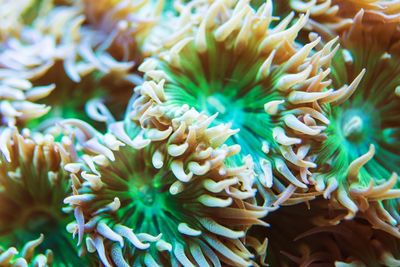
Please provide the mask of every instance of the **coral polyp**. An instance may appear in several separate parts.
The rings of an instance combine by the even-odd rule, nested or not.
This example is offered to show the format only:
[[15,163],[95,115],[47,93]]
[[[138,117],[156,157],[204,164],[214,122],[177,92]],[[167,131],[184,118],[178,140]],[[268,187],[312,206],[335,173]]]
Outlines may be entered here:
[[398,52],[398,40],[396,36],[396,24],[380,23],[371,25],[363,20],[363,14],[361,11],[357,16],[354,24],[351,29],[343,38],[343,48],[333,62],[333,82],[337,84],[344,84],[360,73],[366,72],[358,88],[348,93],[347,98],[334,102],[328,116],[331,122],[326,131],[327,138],[316,152],[316,161],[320,168],[313,175],[317,190],[324,192],[325,197],[330,197],[331,191],[340,204],[348,208],[349,212],[347,218],[353,217],[358,211],[365,212],[368,219],[374,226],[399,236],[397,226],[399,222],[397,199],[400,195],[397,175],[400,170],[399,143],[399,130],[400,100],[398,94],[399,79]]
[[[68,148],[69,144],[66,136],[61,144],[55,142],[53,136],[36,133],[31,133],[27,130],[23,130],[21,134],[15,129],[7,128],[1,130],[0,165],[0,242],[2,246],[15,248],[8,251],[10,258],[5,254],[1,258],[2,264],[13,263],[12,255],[17,253],[17,249],[22,251],[18,255],[29,262],[38,261],[48,265],[52,262],[53,266],[66,266],[62,263],[68,262],[75,264],[84,263],[83,259],[79,259],[78,251],[73,244],[72,240],[65,230],[69,220],[67,214],[62,211],[62,201],[69,194],[70,184],[67,173],[63,170],[63,166],[71,160]],[[32,251],[36,248],[35,253]]]
[[250,159],[241,165],[227,165],[226,159],[238,153],[238,146],[219,145],[233,132],[228,130],[223,133],[218,132],[224,128],[218,127],[206,128],[213,120],[193,110],[182,109],[172,120],[165,119],[159,128],[140,129],[129,121],[112,123],[107,134],[101,135],[82,122],[73,120],[64,121],[65,128],[73,126],[77,137],[85,152],[81,157],[81,161],[66,165],[74,182],[74,194],[63,201],[74,209],[76,222],[69,225],[69,230],[78,236],[78,244],[84,244],[88,251],[97,253],[105,266],[151,266],[155,265],[168,266],[178,265],[191,266],[227,265],[232,266],[249,266],[252,255],[245,247],[243,242],[247,229],[254,224],[262,224],[259,218],[266,214],[264,209],[254,204],[253,171]]
[[99,35],[97,38],[103,39],[101,46],[105,48],[116,58],[123,61],[131,61],[140,62],[147,53],[144,47],[152,29],[157,25],[160,16],[163,9],[163,1],[154,1],[148,0],[135,2],[123,0],[124,1],[104,0],[99,1],[87,0],[83,0],[84,12],[91,26]]
[[[42,16],[34,18],[30,25],[24,25],[17,34],[8,36],[0,46],[0,80],[25,80],[24,88],[20,89],[20,83],[11,87],[6,84],[4,89],[27,90],[27,93],[12,92],[4,95],[10,104],[4,112],[11,124],[27,126],[27,119],[37,118],[47,113],[46,117],[29,124],[29,127],[35,127],[39,123],[50,117],[53,121],[61,117],[76,117],[88,120],[84,110],[86,102],[94,98],[101,98],[107,95],[107,102],[112,104],[116,101],[114,96],[124,94],[128,100],[134,83],[128,74],[134,62],[121,62],[112,57],[105,49],[100,47],[101,40],[94,37],[99,33],[86,23],[82,8],[79,3],[73,5],[61,5],[42,13]],[[37,90],[28,91],[31,87],[38,87]],[[64,99],[72,99],[66,103]],[[21,109],[28,110],[23,113]],[[22,105],[20,101],[25,101]],[[113,83],[108,82],[112,79]],[[47,51],[43,54],[43,50]]]
[[1,266],[9,267],[12,266],[48,266],[53,264],[53,252],[50,250],[46,250],[43,254],[35,253],[35,249],[43,243],[44,239],[44,235],[39,235],[41,236],[37,239],[29,241],[21,248],[21,251],[19,251],[14,247],[2,248],[4,247],[0,246],[0,262]]
[[336,209],[329,200],[318,197],[307,204],[303,203],[287,206],[283,206],[269,213],[264,219],[268,224],[268,227],[260,227],[258,226],[251,228],[247,235],[248,246],[255,251],[256,256],[253,261],[260,266],[298,266],[293,263],[302,264],[305,266],[313,266],[312,261],[293,259],[300,253],[304,253],[304,247],[309,245],[308,249],[320,251],[329,250],[329,243],[324,240],[313,239],[313,242],[304,242],[302,238],[315,229],[319,227],[335,227],[336,221],[336,217],[341,216],[346,212],[344,209]]
[[44,104],[33,103],[45,97],[53,91],[55,87],[54,84],[39,86],[34,86],[28,79],[8,77],[9,78],[0,78],[0,93],[1,97],[0,102],[0,126],[11,126],[21,122],[23,124],[27,121],[41,117],[49,112],[50,107]]
[[400,266],[400,68],[400,0],[0,0],[0,267],[115,266],[217,266],[305,266]]
[[[189,4],[181,12],[180,24],[175,25],[178,31],[164,40],[164,52],[160,52],[159,58],[153,58],[144,62],[139,69],[145,72],[147,79],[156,82],[164,97],[156,100],[161,107],[174,110],[185,104],[211,116],[216,114],[215,123],[228,123],[240,131],[229,140],[230,144],[239,144],[242,148],[242,155],[250,154],[254,159],[259,181],[265,188],[265,198],[277,205],[283,202],[283,196],[288,197],[298,188],[307,189],[306,183],[309,169],[317,166],[307,158],[309,140],[320,139],[323,130],[328,121],[319,111],[319,102],[330,96],[333,90],[327,87],[331,84],[326,78],[329,72],[329,62],[337,49],[334,39],[318,51],[319,37],[303,47],[295,43],[296,37],[307,21],[307,16],[303,15],[293,22],[291,16],[280,21],[275,27],[271,27],[273,6],[271,1],[267,1],[255,11],[246,1],[226,1],[220,0],[209,4],[201,1]],[[145,96],[141,104],[145,105],[147,95],[151,96],[151,87],[143,86],[136,91]],[[269,192],[271,187],[277,197],[272,197]],[[183,25],[193,25],[188,28]]]
[[396,0],[374,0],[370,1],[358,0],[314,0],[310,1],[306,0],[288,0],[286,1],[277,1],[278,13],[282,13],[286,15],[290,12],[304,13],[309,12],[310,14],[310,19],[305,28],[308,31],[316,31],[326,39],[330,39],[342,34],[350,28],[354,21],[354,16],[363,9],[366,13],[367,20],[375,21],[400,22],[400,1]]
[[376,229],[365,219],[357,216],[351,220],[345,220],[338,223],[337,219],[346,214],[346,210],[342,208],[338,209],[331,200],[326,200],[322,198],[318,198],[305,205],[304,203],[280,208],[265,216],[270,226],[266,228],[254,227],[248,234],[248,244],[256,253],[255,262],[264,267],[267,263],[271,266],[388,266],[398,266],[400,254],[398,238],[381,230]]
[[310,266],[314,265],[333,266],[398,266],[400,263],[400,257],[399,242],[398,238],[382,231],[371,228],[370,224],[363,219],[357,218],[351,221],[344,221],[337,225],[315,227],[304,233],[298,240],[304,243],[298,248],[299,252],[289,255],[292,261],[298,265],[305,265]]

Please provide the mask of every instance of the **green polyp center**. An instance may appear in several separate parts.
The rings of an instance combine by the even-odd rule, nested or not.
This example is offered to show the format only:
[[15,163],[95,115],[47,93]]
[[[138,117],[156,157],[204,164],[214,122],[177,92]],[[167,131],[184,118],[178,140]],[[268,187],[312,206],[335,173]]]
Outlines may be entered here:
[[205,110],[209,116],[213,115],[218,112],[217,120],[226,123],[232,123],[232,127],[239,127],[243,124],[243,120],[245,115],[242,108],[234,100],[230,99],[219,93],[204,97],[203,106],[204,106],[203,110]]
[[[393,54],[390,60],[387,56],[386,46],[380,46],[387,41],[379,42],[372,41],[365,42],[365,47],[359,38],[362,35],[353,36],[349,35],[349,39],[345,46],[352,57],[354,63],[350,64],[344,58],[342,53],[337,53],[332,63],[332,74],[334,87],[339,88],[345,84],[350,84],[365,67],[366,71],[357,88],[349,99],[339,105],[332,106],[332,112],[330,118],[330,123],[326,132],[327,138],[322,147],[318,152],[318,165],[327,167],[324,172],[329,173],[336,178],[340,177],[343,182],[347,182],[347,169],[352,162],[369,151],[370,145],[374,145],[374,155],[360,170],[357,178],[367,186],[371,180],[388,179],[393,172],[400,173],[400,119],[400,99],[396,94],[396,89],[400,82],[400,69],[397,55]],[[369,33],[361,38],[369,37]]]
[[149,215],[156,214],[162,209],[165,208],[166,202],[166,198],[169,192],[164,192],[159,185],[154,183],[152,184],[146,184],[138,186],[133,185],[129,188],[131,200],[136,203],[136,207],[140,210],[145,214],[150,213]]
[[373,128],[369,130],[367,128],[376,126],[376,121],[372,122],[368,115],[359,110],[349,110],[344,112],[341,124],[342,130],[343,135],[346,140],[352,143],[358,143],[362,142],[371,137],[370,135],[373,130]]
[[349,121],[344,123],[343,128],[344,136],[348,139],[357,139],[357,137],[361,135],[363,130],[363,120],[358,116],[353,116]]
[[[179,222],[184,220],[181,210],[184,209],[185,203],[178,202],[174,196],[169,193],[169,186],[176,180],[171,172],[156,169],[145,161],[150,155],[144,155],[132,156],[132,154],[122,153],[123,159],[119,162],[125,162],[126,166],[129,166],[129,172],[120,173],[120,181],[124,181],[123,186],[117,188],[111,193],[120,197],[121,203],[121,207],[117,213],[118,218],[117,222],[133,229],[138,233],[147,233],[156,236],[162,233],[164,240],[175,240],[179,239],[179,234],[176,230]],[[121,169],[126,167],[120,166]]]
[[[176,194],[170,194],[170,188],[177,180],[170,168],[170,158],[164,158],[164,165],[158,169],[153,166],[151,159],[157,147],[150,145],[141,150],[125,147],[121,148],[119,152],[115,154],[116,159],[113,165],[102,167],[99,171],[102,175],[102,180],[106,185],[97,194],[97,199],[92,205],[90,213],[102,209],[116,197],[120,200],[120,208],[115,212],[109,212],[99,213],[100,219],[112,228],[117,225],[122,225],[131,229],[135,234],[144,233],[154,236],[162,235],[162,240],[173,245],[177,243],[187,243],[186,237],[178,231],[179,223],[185,223],[199,228],[199,223],[195,218],[204,214],[204,206],[197,202],[197,198],[204,194],[201,181],[195,180],[187,184],[184,190]],[[127,242],[122,250],[128,263],[134,266],[142,266],[136,262],[142,260],[142,252],[150,253],[157,262],[162,262],[161,255],[156,246],[152,246],[147,250],[136,250],[131,243]]]
[[[210,116],[219,113],[211,126],[226,124],[231,124],[230,128],[241,130],[227,141],[228,145],[237,144],[241,146],[242,155],[251,154],[256,158],[265,157],[265,153],[261,149],[264,142],[270,144],[271,149],[276,149],[277,145],[272,135],[272,129],[281,122],[278,116],[274,117],[264,112],[264,105],[268,102],[281,99],[281,95],[275,87],[278,76],[282,74],[277,70],[272,70],[268,76],[258,79],[261,66],[268,55],[261,55],[258,51],[258,39],[253,40],[243,51],[239,52],[234,49],[234,45],[229,45],[230,39],[222,42],[216,41],[212,31],[207,36],[207,50],[203,52],[198,52],[194,42],[187,45],[179,54],[179,66],[171,65],[167,62],[162,62],[161,67],[169,78],[169,82],[165,83],[166,100],[165,105],[179,107],[186,105]],[[241,161],[241,156],[235,157]]]
[[151,206],[155,203],[156,193],[155,191],[151,189],[147,186],[144,186],[139,189],[139,197],[144,205],[147,206]]

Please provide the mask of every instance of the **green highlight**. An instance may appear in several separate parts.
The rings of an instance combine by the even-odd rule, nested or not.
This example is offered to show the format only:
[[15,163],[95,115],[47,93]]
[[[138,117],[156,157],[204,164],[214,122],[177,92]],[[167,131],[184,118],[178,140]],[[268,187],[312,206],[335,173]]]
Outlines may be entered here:
[[[199,206],[191,201],[202,194],[204,190],[200,186],[198,182],[194,182],[194,186],[190,186],[190,192],[183,192],[176,196],[170,194],[169,189],[170,186],[176,179],[166,166],[159,170],[155,169],[147,159],[151,158],[151,148],[146,148],[141,151],[124,147],[118,152],[117,160],[119,163],[113,165],[112,170],[105,168],[101,168],[102,177],[102,181],[107,184],[106,188],[101,189],[94,205],[99,207],[103,204],[109,202],[109,196],[115,196],[119,198],[121,202],[121,208],[117,211],[115,215],[100,215],[111,226],[117,224],[121,224],[133,229],[135,233],[146,233],[157,237],[162,232],[162,239],[172,244],[176,242],[185,242],[182,234],[177,231],[178,225],[181,221],[194,225],[198,224],[193,218],[202,211]],[[152,255],[156,260],[159,252],[152,249]]]
[[244,51],[240,53],[235,52],[233,47],[229,47],[226,43],[216,41],[210,32],[207,36],[207,51],[203,53],[196,52],[195,43],[189,43],[180,53],[179,68],[162,62],[161,69],[165,71],[170,79],[165,85],[165,91],[167,100],[164,104],[168,106],[177,107],[186,104],[210,116],[219,113],[213,124],[216,125],[222,123],[231,123],[233,129],[240,129],[240,132],[229,139],[228,144],[241,144],[243,154],[250,154],[258,157],[264,154],[261,150],[264,141],[269,143],[273,149],[279,149],[272,136],[272,128],[283,124],[278,116],[271,116],[264,111],[264,104],[270,101],[282,99],[281,93],[276,90],[276,82],[281,74],[278,70],[274,70],[267,78],[258,81],[257,75],[265,57],[260,55],[257,51],[256,44],[251,45]]

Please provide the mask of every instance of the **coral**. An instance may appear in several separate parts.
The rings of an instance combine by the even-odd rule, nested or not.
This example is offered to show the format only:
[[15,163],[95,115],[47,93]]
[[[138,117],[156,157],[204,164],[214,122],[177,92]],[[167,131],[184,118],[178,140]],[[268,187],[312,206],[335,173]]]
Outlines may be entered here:
[[333,40],[319,50],[314,49],[319,43],[319,37],[303,47],[295,42],[297,34],[307,22],[307,16],[302,16],[289,27],[292,17],[281,20],[274,28],[269,28],[272,19],[272,2],[268,1],[255,11],[246,1],[228,1],[220,0],[210,4],[206,1],[193,1],[182,9],[180,19],[176,22],[174,34],[163,41],[164,51],[156,58],[152,58],[144,62],[139,69],[143,71],[147,80],[153,82],[142,85],[137,91],[142,99],[140,104],[146,107],[152,102],[168,110],[172,110],[187,105],[210,116],[216,114],[215,123],[228,123],[240,131],[229,139],[229,144],[239,144],[242,148],[242,155],[251,155],[254,160],[259,182],[259,189],[266,200],[266,205],[304,201],[305,195],[292,195],[300,187],[299,194],[307,188],[309,169],[317,166],[306,157],[310,148],[309,141],[324,138],[321,133],[330,121],[320,113],[319,103],[332,94],[329,80],[325,79],[329,72],[330,61],[338,47]]
[[399,121],[400,101],[397,90],[400,83],[399,74],[400,69],[397,63],[399,61],[397,24],[381,23],[371,24],[363,20],[363,11],[357,15],[354,25],[342,38],[343,47],[333,61],[332,74],[333,83],[339,86],[350,81],[361,72],[365,74],[357,89],[348,90],[345,97],[334,102],[326,114],[331,122],[326,131],[326,139],[315,151],[318,168],[312,176],[317,190],[323,192],[326,198],[334,198],[349,211],[347,218],[352,218],[358,211],[365,212],[370,222],[376,227],[399,236],[399,232],[396,226],[399,222],[398,207],[397,199],[400,195],[397,178],[399,172],[400,160],[398,151],[399,141]]
[[[257,226],[252,228],[247,235],[246,243],[251,250],[255,252],[254,265],[259,266],[293,266],[294,255],[298,255],[302,251],[304,246],[307,245],[312,249],[324,251],[327,242],[323,239],[314,238],[311,242],[304,242],[303,237],[318,227],[335,227],[336,219],[346,212],[344,209],[336,209],[329,200],[319,197],[307,203],[302,203],[288,206],[284,206],[269,213],[263,220],[268,223],[268,227],[261,227]],[[304,262],[296,260],[298,264],[304,263],[304,266],[309,266]]]
[[360,10],[365,10],[367,19],[373,21],[377,20],[391,22],[400,22],[400,1],[396,0],[370,0],[366,1],[362,0],[287,0],[285,1],[277,1],[277,15],[286,15],[290,12],[304,13],[309,12],[310,16],[310,19],[305,28],[309,31],[316,31],[327,40],[334,38],[338,35],[340,35],[349,29],[353,23],[353,18]]
[[400,0],[1,0],[0,6],[0,266],[284,266],[400,266],[400,185],[398,177],[400,167]]
[[249,266],[252,255],[245,247],[242,240],[250,226],[263,223],[258,219],[266,214],[265,209],[254,205],[253,172],[251,158],[239,165],[229,165],[226,159],[238,153],[240,149],[237,145],[229,146],[221,144],[234,132],[224,125],[207,128],[213,119],[199,113],[192,109],[183,108],[163,116],[147,117],[150,122],[146,129],[139,127],[128,116],[127,120],[110,124],[108,134],[100,134],[83,121],[69,120],[63,122],[64,127],[75,129],[77,140],[82,147],[83,153],[79,162],[67,164],[65,168],[71,173],[71,178],[74,183],[74,194],[63,201],[74,209],[76,221],[68,226],[69,231],[78,236],[78,243],[86,247],[89,252],[97,252],[104,266],[160,265],[165,266],[180,264],[187,266],[206,266],[210,265]]
[[[64,60],[64,64],[65,70],[72,81],[79,82],[81,76],[91,71],[95,67],[85,59],[78,65],[78,47],[84,50],[90,49],[80,44],[81,40],[81,36],[79,31],[83,21],[80,8],[76,6],[61,6],[53,9],[43,16],[35,19],[32,24],[24,27],[20,30],[16,36],[12,36],[6,39],[1,45],[1,61],[0,65],[6,74],[28,79],[37,79],[44,75],[55,63],[58,60]],[[44,49],[47,53],[42,53]]]
[[288,255],[291,260],[297,264],[303,266],[327,265],[332,266],[398,266],[400,263],[400,257],[399,242],[398,238],[379,230],[372,229],[369,223],[361,219],[357,219],[350,221],[343,221],[338,225],[319,227],[315,227],[298,238],[304,243],[299,248],[301,254]]
[[[39,121],[29,125],[30,128],[49,117],[75,117],[88,119],[84,112],[86,102],[96,97],[99,101],[90,103],[98,103],[102,101],[112,106],[119,105],[126,105],[135,84],[140,83],[140,78],[130,72],[134,62],[118,62],[112,55],[107,52],[102,39],[98,36],[99,32],[90,25],[87,25],[83,10],[79,3],[71,5],[63,5],[54,7],[42,16],[35,18],[30,25],[25,26],[13,36],[9,36],[0,46],[0,79],[24,79],[31,83],[33,87],[40,87],[31,98],[30,103],[24,103],[24,109],[28,110],[27,104],[30,109],[38,102],[43,105],[35,105],[35,112],[39,115],[30,117],[37,117],[48,112],[49,108],[44,105],[51,107],[50,113]],[[10,103],[14,110],[7,113],[9,124],[17,124],[26,126],[25,119],[27,113],[18,115],[21,104],[15,102],[26,100],[27,96],[19,95],[5,95],[5,99]],[[88,110],[105,109],[97,105],[92,105]],[[74,100],[65,103],[64,99]],[[41,86],[46,86],[47,90]]]
[[[63,199],[70,194],[70,182],[68,174],[63,169],[65,164],[71,161],[73,155],[69,138],[65,135],[60,142],[55,142],[54,137],[48,134],[43,134],[25,129],[20,134],[16,128],[2,128],[0,136],[1,143],[0,150],[0,242],[1,246],[23,248],[19,257],[25,258],[28,262],[33,261],[46,262],[46,257],[53,262],[53,266],[66,266],[61,264],[67,262],[73,265],[86,262],[78,257],[78,252],[65,228],[70,220],[68,215],[62,211]],[[0,258],[0,262],[13,264],[13,257],[17,252],[15,248],[9,248]],[[34,253],[35,247],[45,255]]]
[[163,9],[164,4],[163,0],[158,1],[144,0],[134,2],[126,0],[119,1],[111,0],[103,0],[99,1],[91,0],[83,0],[84,9],[84,13],[91,27],[95,29],[98,35],[97,38],[102,39],[101,46],[107,49],[113,56],[119,60],[140,62],[147,53],[144,48],[146,41],[152,30],[157,24]]
[[44,254],[39,254],[35,253],[35,249],[42,244],[44,240],[44,236],[41,234],[39,238],[34,240],[28,241],[23,247],[21,251],[18,251],[15,247],[3,248],[0,245],[0,265],[6,267],[15,266],[47,266],[53,264],[53,254],[51,250],[47,250]]
[[269,266],[350,266],[398,266],[400,254],[398,238],[383,231],[374,229],[361,213],[351,220],[345,220],[338,223],[338,218],[342,218],[346,213],[345,208],[339,208],[331,201],[320,197],[309,202],[280,208],[268,214],[264,219],[270,226],[266,228],[256,227],[251,229],[247,235],[247,244],[256,254],[254,265],[265,266],[269,263]]
[[46,114],[50,109],[50,107],[43,104],[33,103],[36,101],[50,94],[55,88],[54,84],[39,86],[34,86],[29,80],[21,78],[11,77],[0,78],[0,126],[12,126],[17,124],[17,122],[23,123],[32,119],[38,118]]
[[36,1],[34,0],[18,0],[14,1],[6,0],[1,2],[2,6],[0,13],[0,41],[3,42],[8,38],[13,36],[17,36],[19,33],[26,25],[31,23],[33,19],[44,12],[46,12],[53,7],[53,1],[49,0]]

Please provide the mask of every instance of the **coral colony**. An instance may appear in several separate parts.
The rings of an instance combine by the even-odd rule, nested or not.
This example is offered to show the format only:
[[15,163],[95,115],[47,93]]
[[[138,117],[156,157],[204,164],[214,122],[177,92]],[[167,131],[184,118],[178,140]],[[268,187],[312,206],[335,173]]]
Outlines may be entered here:
[[41,267],[50,266],[178,266],[400,266],[400,83],[400,0],[0,0],[0,267],[23,266]]

